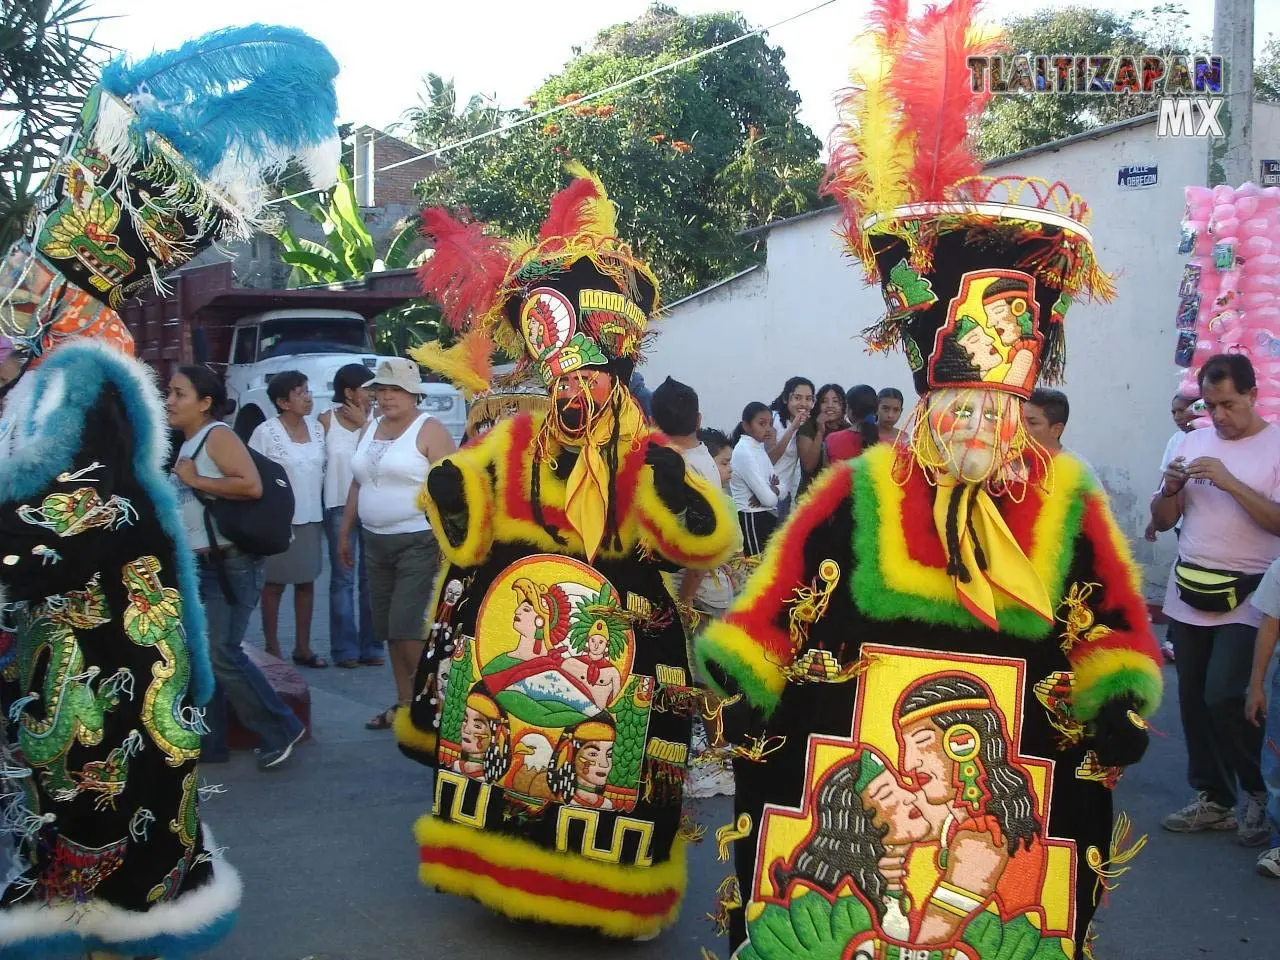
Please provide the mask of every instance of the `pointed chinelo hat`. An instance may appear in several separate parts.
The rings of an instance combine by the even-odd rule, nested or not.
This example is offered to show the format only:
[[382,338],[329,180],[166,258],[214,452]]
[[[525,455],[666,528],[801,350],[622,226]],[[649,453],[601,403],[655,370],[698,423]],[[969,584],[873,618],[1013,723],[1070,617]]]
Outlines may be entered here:
[[1065,366],[1065,316],[1074,298],[1111,299],[1114,287],[1095,259],[1087,204],[1064,185],[1026,177],[984,177],[969,134],[990,94],[972,92],[968,59],[1002,49],[1000,34],[975,22],[978,0],[957,0],[909,20],[906,0],[878,0],[871,15],[870,30],[858,40],[859,59],[840,101],[841,122],[835,131],[824,186],[843,209],[839,231],[849,253],[860,261],[869,281],[880,284],[888,312],[864,333],[872,350],[903,348],[920,395],[945,387],[994,390],[1025,398],[1039,381],[1057,382]]

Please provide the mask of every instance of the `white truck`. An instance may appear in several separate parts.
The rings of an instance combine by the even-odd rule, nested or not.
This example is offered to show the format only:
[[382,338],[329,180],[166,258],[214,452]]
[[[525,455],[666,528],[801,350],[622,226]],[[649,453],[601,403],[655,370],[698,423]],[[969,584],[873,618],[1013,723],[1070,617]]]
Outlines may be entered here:
[[[374,316],[419,294],[413,270],[387,271],[370,275],[361,281],[329,287],[270,290],[235,287],[230,261],[179,272],[171,278],[171,293],[127,304],[121,313],[135,339],[138,356],[156,368],[163,384],[180,364],[205,363],[224,373],[231,407],[226,419],[244,439],[275,410],[266,395],[266,382],[277,372],[294,369],[308,376],[317,414],[332,406],[333,376],[344,365],[358,362],[373,370],[380,359],[374,350],[370,324]],[[457,442],[462,438],[466,422],[466,407],[460,392],[447,383],[428,382],[420,407],[442,421]]]
[[[314,414],[319,414],[333,406],[334,377],[341,367],[357,362],[373,371],[380,358],[375,354],[365,319],[353,311],[317,309],[272,310],[240,319],[235,325],[226,382],[231,409],[227,418],[239,435],[247,439],[256,427],[275,412],[267,394],[267,384],[272,376],[284,370],[297,370],[306,376],[314,397]],[[460,442],[466,423],[466,407],[458,390],[446,383],[428,382],[419,407],[442,421],[456,442]]]

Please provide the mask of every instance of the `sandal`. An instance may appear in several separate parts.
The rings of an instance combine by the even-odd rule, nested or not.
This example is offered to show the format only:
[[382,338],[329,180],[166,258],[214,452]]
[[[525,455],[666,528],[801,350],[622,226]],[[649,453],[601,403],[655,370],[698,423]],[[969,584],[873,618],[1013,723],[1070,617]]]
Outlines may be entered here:
[[383,666],[386,662],[385,658],[376,656],[365,656],[359,658],[359,664],[370,666]]
[[365,728],[371,730],[385,730],[393,728],[395,713],[400,708],[398,704],[390,707],[370,720],[365,724]]
[[328,668],[329,664],[323,657],[315,653],[313,653],[308,656],[304,657],[296,653],[292,654],[292,662],[299,666],[314,669],[323,669]]
[[336,662],[334,666],[344,669],[355,669],[359,667],[360,663],[359,659],[344,659]]

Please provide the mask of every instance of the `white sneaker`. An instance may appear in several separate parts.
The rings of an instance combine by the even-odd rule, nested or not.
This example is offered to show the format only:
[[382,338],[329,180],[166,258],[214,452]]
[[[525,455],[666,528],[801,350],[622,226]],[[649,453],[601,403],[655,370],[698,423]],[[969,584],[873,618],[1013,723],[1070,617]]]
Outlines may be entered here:
[[1197,798],[1183,808],[1167,816],[1162,823],[1163,829],[1179,833],[1187,833],[1207,831],[1224,831],[1237,829],[1237,819],[1234,811],[1220,804],[1209,800],[1206,793],[1200,793]]
[[1256,864],[1257,872],[1264,876],[1280,879],[1280,847],[1273,847],[1259,854]]
[[1246,794],[1243,818],[1240,819],[1237,831],[1238,843],[1243,846],[1254,847],[1265,845],[1270,840],[1271,830],[1266,810],[1268,795],[1264,793]]

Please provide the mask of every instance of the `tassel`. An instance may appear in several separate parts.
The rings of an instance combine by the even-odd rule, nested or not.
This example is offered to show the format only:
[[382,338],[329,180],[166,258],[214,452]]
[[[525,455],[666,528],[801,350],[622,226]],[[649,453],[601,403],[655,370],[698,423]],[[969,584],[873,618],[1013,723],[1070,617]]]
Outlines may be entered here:
[[749,836],[752,829],[752,817],[748,814],[741,812],[734,823],[727,824],[717,829],[715,835],[717,843],[717,857],[720,862],[729,862],[732,844]]
[[[728,936],[729,931],[730,917],[733,911],[741,908],[743,904],[740,886],[736,876],[730,875],[723,880],[716,890],[716,911],[705,915],[705,918],[714,924],[715,934],[718,938]],[[704,947],[704,957],[707,952]]]
[[707,830],[706,826],[698,823],[689,815],[684,815],[681,820],[680,826],[676,835],[690,844],[699,844],[703,842]]
[[1090,846],[1086,852],[1086,862],[1097,875],[1094,896],[1094,906],[1098,904],[1100,894],[1104,904],[1108,894],[1118,887],[1118,881],[1131,867],[1132,862],[1145,846],[1148,838],[1145,834],[1131,843],[1132,825],[1127,813],[1122,812],[1117,815],[1114,824],[1108,859],[1104,861],[1100,850],[1095,846]]

